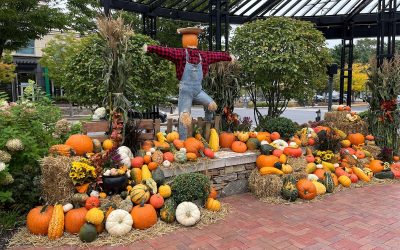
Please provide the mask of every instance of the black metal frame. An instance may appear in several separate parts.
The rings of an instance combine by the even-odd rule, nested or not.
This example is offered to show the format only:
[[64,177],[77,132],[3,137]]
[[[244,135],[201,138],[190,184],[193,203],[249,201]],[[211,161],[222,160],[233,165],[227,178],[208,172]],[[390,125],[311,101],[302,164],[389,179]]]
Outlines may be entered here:
[[[224,28],[225,47],[225,51],[228,51],[229,47],[229,8],[229,4],[228,0],[210,0],[208,5],[209,9],[209,24],[208,28],[209,34],[209,50],[214,50],[220,51],[222,47],[222,39],[221,41],[222,33],[222,28]],[[213,42],[215,39],[215,47]],[[215,27],[215,33],[213,32]],[[224,27],[221,26],[224,24]]]
[[390,59],[394,57],[395,51],[395,37],[397,32],[396,17],[396,10],[398,6],[396,0],[378,0],[378,24],[377,47],[377,63],[379,67],[383,63],[384,59]]

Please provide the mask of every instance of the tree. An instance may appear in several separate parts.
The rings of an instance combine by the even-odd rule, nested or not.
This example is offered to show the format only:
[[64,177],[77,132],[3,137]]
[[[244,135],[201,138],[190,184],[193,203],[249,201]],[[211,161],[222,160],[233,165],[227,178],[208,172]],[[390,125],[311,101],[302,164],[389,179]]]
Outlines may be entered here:
[[243,70],[246,74],[247,82],[251,84],[249,89],[254,103],[255,113],[260,116],[256,106],[255,92],[261,90],[267,101],[268,107],[268,116],[272,117],[276,117],[283,113],[290,99],[303,95],[308,92],[312,92],[319,77],[326,74],[326,66],[330,61],[330,56],[328,50],[325,46],[325,39],[321,32],[315,29],[312,23],[292,19],[283,17],[272,17],[265,20],[259,20],[245,24],[237,29],[231,44],[235,55],[237,55]]
[[10,83],[14,80],[15,76],[15,70],[16,66],[12,61],[12,57],[10,53],[6,53],[6,55],[1,59],[0,60],[0,84],[5,84]]
[[36,39],[46,34],[53,29],[63,29],[66,23],[65,15],[61,12],[59,8],[53,7],[51,5],[54,1],[47,1],[47,5],[39,4],[40,0],[2,0],[0,7],[0,59],[5,49],[12,50],[18,49],[26,45],[31,40]]
[[[368,76],[368,68],[371,66],[368,64],[358,63],[354,63],[352,69],[352,91],[358,94],[363,91],[365,91],[369,77]],[[339,90],[340,82],[340,74],[336,74],[334,80],[334,88],[335,90]],[[344,85],[345,92],[347,89],[347,80],[345,80]],[[345,71],[345,76],[347,76],[347,71]],[[356,95],[353,96],[356,97]]]
[[68,18],[68,24],[69,28],[82,34],[84,34],[90,31],[96,30],[96,17],[103,13],[102,9],[100,5],[100,1],[94,0],[68,0],[66,4],[68,11],[65,16]]

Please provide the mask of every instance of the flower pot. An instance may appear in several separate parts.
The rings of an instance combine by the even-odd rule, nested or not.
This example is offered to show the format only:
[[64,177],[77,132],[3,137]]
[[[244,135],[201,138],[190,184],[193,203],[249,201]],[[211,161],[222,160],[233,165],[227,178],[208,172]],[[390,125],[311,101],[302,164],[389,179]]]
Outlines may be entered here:
[[119,193],[125,190],[128,182],[128,179],[126,175],[121,175],[123,176],[104,176],[102,177],[103,181],[102,185],[103,189],[103,191],[107,193],[109,195]]
[[75,187],[79,194],[80,193],[86,193],[89,187],[89,183],[85,183],[85,184],[75,186]]

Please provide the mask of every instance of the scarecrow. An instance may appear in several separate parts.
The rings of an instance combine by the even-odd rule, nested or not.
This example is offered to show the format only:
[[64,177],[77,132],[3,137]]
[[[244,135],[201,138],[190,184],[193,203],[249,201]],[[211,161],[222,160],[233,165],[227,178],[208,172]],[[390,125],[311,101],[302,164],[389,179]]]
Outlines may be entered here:
[[211,121],[214,112],[217,108],[216,104],[213,100],[202,88],[202,83],[203,77],[207,74],[210,64],[222,61],[230,61],[234,58],[226,52],[203,51],[198,49],[198,35],[202,32],[202,28],[192,27],[182,28],[177,30],[178,34],[182,34],[182,42],[183,48],[169,48],[160,46],[148,45],[150,46],[144,45],[144,51],[150,53],[154,53],[161,57],[174,63],[176,67],[176,76],[180,82],[179,87],[178,109],[179,111],[179,131],[180,139],[184,140],[188,137],[187,133],[187,129],[191,124],[192,120],[191,113],[192,102],[203,105],[205,110],[205,120]]

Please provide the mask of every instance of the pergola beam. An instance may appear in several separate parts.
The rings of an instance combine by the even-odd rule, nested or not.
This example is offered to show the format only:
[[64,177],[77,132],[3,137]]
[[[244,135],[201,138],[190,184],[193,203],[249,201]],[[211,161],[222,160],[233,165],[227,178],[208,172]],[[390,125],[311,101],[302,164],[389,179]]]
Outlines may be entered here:
[[257,17],[258,15],[259,14],[265,11],[270,10],[282,1],[280,0],[268,0],[267,2],[262,5],[248,16],[246,19],[246,22],[251,20]]
[[355,16],[360,14],[362,10],[363,10],[373,1],[371,0],[364,0],[360,2],[359,5],[354,8],[347,16],[345,20],[345,22],[348,22],[352,20]]

